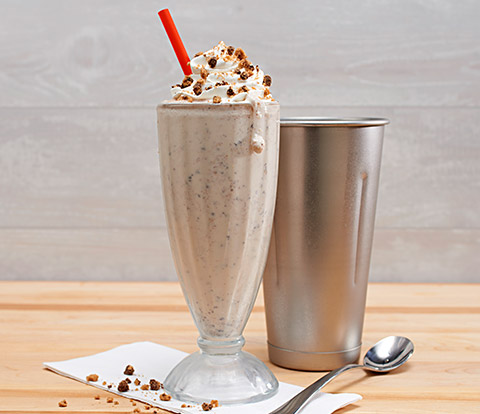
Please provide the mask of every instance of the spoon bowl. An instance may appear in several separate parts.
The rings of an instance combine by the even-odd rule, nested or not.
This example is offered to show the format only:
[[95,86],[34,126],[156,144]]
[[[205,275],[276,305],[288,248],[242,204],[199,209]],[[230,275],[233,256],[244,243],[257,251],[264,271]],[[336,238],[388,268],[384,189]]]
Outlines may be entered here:
[[410,357],[414,351],[414,347],[412,341],[406,337],[396,336],[389,336],[376,343],[373,347],[369,349],[365,356],[363,361],[365,369],[376,372],[388,372],[404,364]]

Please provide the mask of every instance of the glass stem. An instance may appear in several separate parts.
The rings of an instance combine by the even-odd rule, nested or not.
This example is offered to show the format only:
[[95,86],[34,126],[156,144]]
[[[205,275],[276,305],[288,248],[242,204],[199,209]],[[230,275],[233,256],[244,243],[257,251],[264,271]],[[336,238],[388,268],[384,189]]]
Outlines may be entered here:
[[236,354],[240,352],[245,343],[245,340],[243,336],[240,336],[236,338],[219,341],[208,340],[201,337],[197,338],[197,343],[199,347],[201,352],[211,355],[232,355]]

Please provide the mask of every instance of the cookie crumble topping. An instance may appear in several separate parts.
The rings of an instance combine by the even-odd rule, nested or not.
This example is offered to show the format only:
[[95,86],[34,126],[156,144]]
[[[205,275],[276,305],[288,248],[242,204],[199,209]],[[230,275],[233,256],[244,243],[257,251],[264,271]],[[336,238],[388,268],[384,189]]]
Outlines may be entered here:
[[117,389],[118,389],[119,392],[125,392],[129,390],[129,386],[127,382],[128,381],[122,380],[118,385]]
[[215,57],[210,57],[212,58],[208,59],[208,64],[211,68],[215,68],[215,67],[217,63],[217,58]]

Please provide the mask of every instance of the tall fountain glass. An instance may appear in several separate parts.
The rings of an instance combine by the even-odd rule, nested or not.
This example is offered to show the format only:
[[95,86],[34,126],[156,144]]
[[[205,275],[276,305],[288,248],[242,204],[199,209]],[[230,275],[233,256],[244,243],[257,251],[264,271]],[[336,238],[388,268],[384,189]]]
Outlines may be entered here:
[[[259,109],[247,103],[228,103],[222,104],[169,102],[157,106],[160,160],[164,200],[171,248],[177,272],[185,298],[200,335],[197,342],[200,350],[188,356],[173,369],[164,382],[165,390],[175,398],[183,401],[208,402],[213,399],[223,404],[234,404],[260,401],[273,395],[278,390],[278,382],[266,365],[254,356],[241,350],[245,342],[242,334],[255,301],[266,261],[273,219],[278,168],[279,132],[279,105],[275,103],[262,104]],[[252,140],[254,136],[264,138],[264,149],[259,152],[253,151]]]

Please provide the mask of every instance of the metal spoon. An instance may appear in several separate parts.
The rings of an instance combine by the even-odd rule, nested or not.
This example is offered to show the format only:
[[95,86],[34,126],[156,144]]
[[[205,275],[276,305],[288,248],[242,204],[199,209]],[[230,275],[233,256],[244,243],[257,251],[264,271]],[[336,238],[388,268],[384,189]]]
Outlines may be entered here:
[[384,373],[396,369],[407,361],[414,351],[414,347],[412,341],[407,338],[399,336],[389,336],[376,343],[366,354],[364,358],[363,365],[357,364],[350,364],[332,371],[312,384],[281,406],[268,414],[295,414],[307,401],[312,395],[340,374],[352,368],[361,368],[378,373]]

